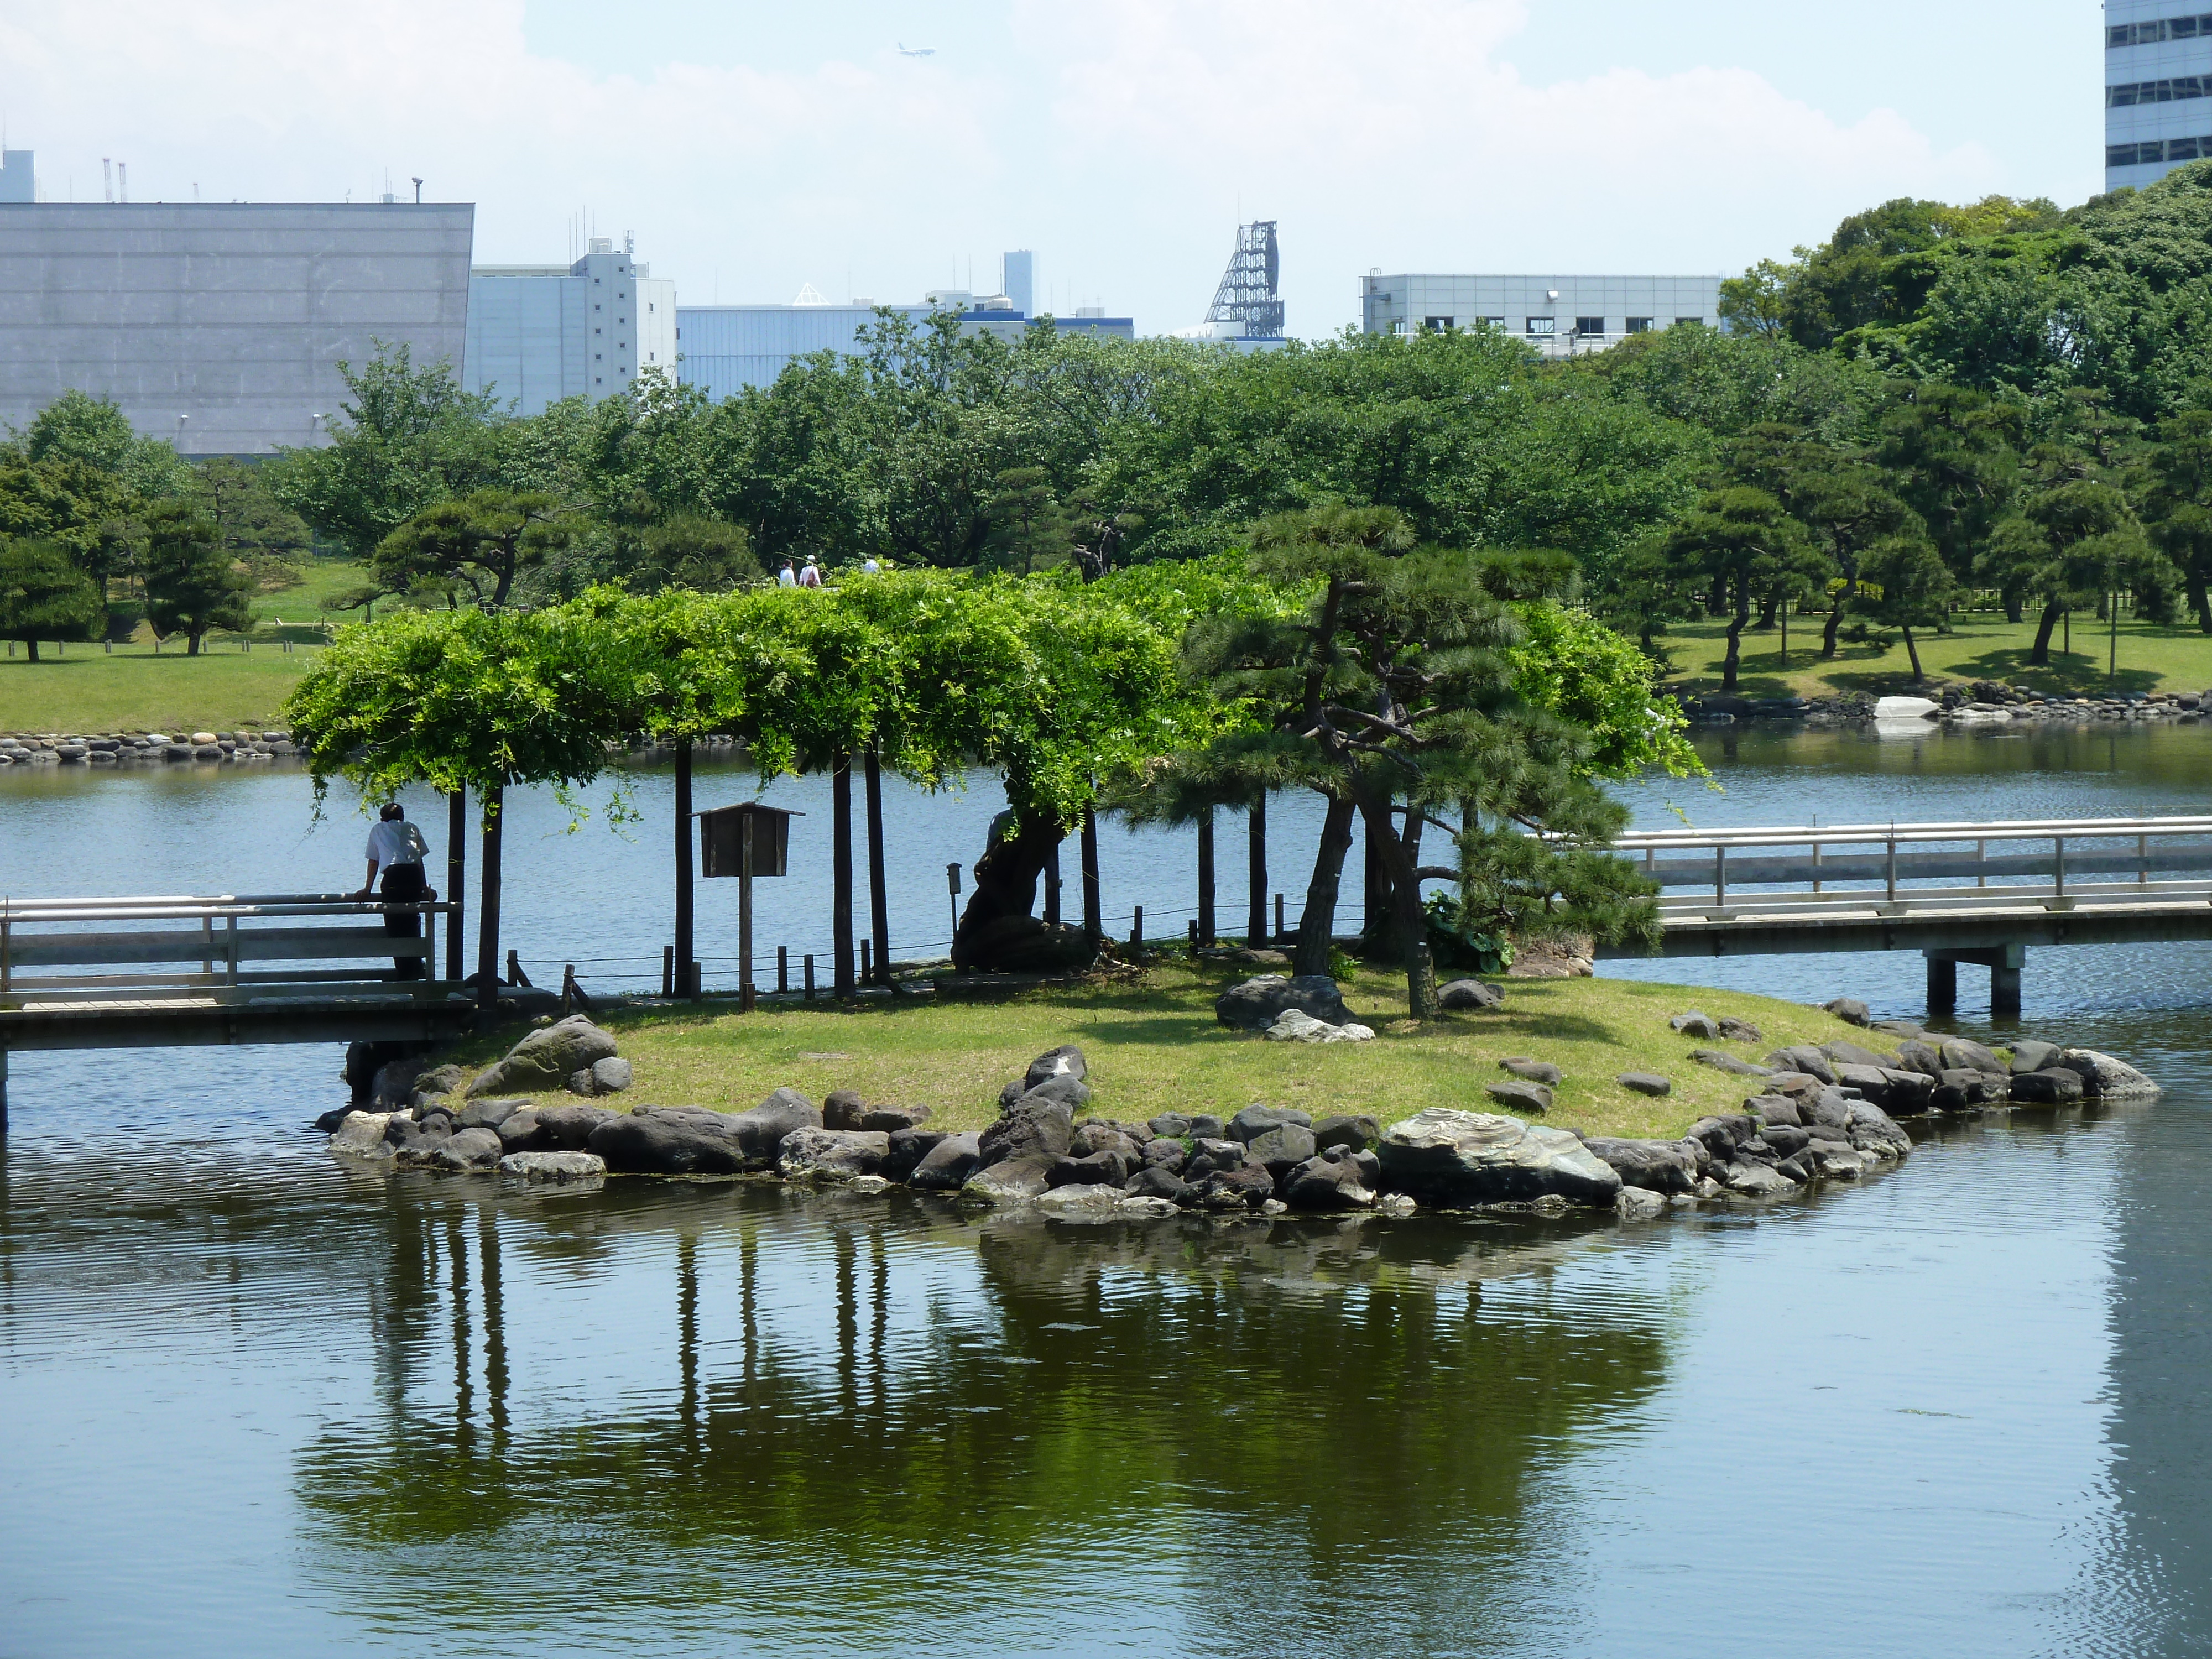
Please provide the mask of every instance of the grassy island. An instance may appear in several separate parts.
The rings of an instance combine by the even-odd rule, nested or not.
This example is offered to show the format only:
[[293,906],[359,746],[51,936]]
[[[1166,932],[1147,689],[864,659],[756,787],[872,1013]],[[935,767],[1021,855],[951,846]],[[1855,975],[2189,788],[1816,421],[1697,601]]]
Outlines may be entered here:
[[[1091,1070],[1092,1115],[1139,1122],[1168,1109],[1228,1115],[1257,1101],[1323,1115],[1364,1112],[1389,1122],[1433,1106],[1492,1111],[1486,1085],[1507,1079],[1498,1061],[1514,1054],[1556,1063],[1565,1074],[1548,1121],[1607,1135],[1674,1138],[1701,1115],[1739,1109],[1750,1081],[1688,1060],[1693,1047],[1719,1047],[1755,1061],[1774,1047],[1852,1036],[1854,1029],[1820,1010],[1755,995],[1604,979],[1509,980],[1504,1007],[1415,1024],[1405,1019],[1402,975],[1364,971],[1343,984],[1347,1004],[1377,1032],[1376,1042],[1315,1046],[1274,1042],[1219,1026],[1212,1005],[1233,975],[1171,960],[1152,966],[1140,979],[1030,993],[994,1002],[868,1002],[850,1010],[824,1000],[738,1015],[726,1006],[622,1008],[602,1018],[636,1072],[630,1092],[597,1103],[750,1108],[782,1085],[817,1100],[835,1088],[857,1089],[871,1103],[929,1104],[932,1128],[977,1129],[994,1118],[998,1091],[1039,1053],[1068,1041],[1081,1045]],[[1668,1018],[1689,1009],[1751,1021],[1765,1033],[1762,1043],[1698,1043],[1672,1032]],[[1626,1071],[1656,1072],[1674,1080],[1674,1093],[1662,1100],[1633,1094],[1613,1080]],[[487,1065],[521,1035],[512,1029],[464,1045],[453,1058]]]

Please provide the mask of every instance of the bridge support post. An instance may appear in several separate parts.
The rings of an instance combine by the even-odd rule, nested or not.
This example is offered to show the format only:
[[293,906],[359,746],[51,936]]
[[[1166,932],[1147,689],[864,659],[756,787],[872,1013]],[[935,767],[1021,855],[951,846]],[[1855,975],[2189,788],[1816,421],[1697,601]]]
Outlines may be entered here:
[[1990,972],[1990,1014],[1996,1018],[2017,1018],[2021,1009],[2025,945],[2014,943],[1990,948],[1925,951],[1929,1014],[1954,1012],[1956,1006],[1956,967],[1960,962],[1987,967]]
[[8,1131],[8,1105],[7,1092],[8,1073],[8,1051],[4,1046],[0,1046],[0,1140],[5,1140]]
[[1929,953],[1925,956],[1926,978],[1926,1011],[1929,1015],[1948,1014],[1955,1012],[1957,999],[1957,963],[1955,958]]

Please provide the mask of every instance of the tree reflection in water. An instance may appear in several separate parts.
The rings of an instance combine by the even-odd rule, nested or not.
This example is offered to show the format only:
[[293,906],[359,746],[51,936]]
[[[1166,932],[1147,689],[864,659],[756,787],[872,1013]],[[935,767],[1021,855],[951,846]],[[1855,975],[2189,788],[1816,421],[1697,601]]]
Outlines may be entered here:
[[[1514,1629],[1543,1588],[1543,1511],[1591,1433],[1634,1409],[1661,1382],[1666,1354],[1659,1321],[1636,1310],[1547,1315],[1539,1290],[1510,1316],[1483,1312],[1484,1279],[1534,1274],[1588,1245],[1575,1227],[1462,1223],[1082,1225],[1007,1216],[970,1223],[927,1200],[623,1183],[601,1194],[472,1202],[457,1186],[396,1182],[388,1209],[389,1268],[369,1322],[387,1395],[380,1419],[333,1424],[299,1455],[297,1491],[325,1544],[318,1576],[379,1627],[489,1632],[526,1648],[532,1630],[649,1649],[672,1622],[750,1637],[783,1651],[856,1645],[1021,1646],[1024,1620],[1114,1647],[1149,1626],[1175,1645],[1255,1650],[1291,1623],[1315,1632],[1314,1650],[1365,1649],[1385,1638],[1474,1649]],[[520,1317],[545,1374],[508,1351]],[[555,1340],[569,1320],[595,1334],[583,1352]],[[673,1335],[675,1387],[653,1386]]]

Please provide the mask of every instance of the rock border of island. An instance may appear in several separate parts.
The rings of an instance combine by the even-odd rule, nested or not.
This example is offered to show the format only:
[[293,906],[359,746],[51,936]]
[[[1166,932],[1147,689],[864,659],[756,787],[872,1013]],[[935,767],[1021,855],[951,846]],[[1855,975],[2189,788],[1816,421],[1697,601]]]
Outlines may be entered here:
[[[1168,1112],[1139,1124],[1091,1115],[1090,1066],[1073,1043],[1043,1053],[1001,1091],[997,1120],[979,1132],[932,1129],[930,1107],[871,1103],[854,1091],[833,1091],[819,1104],[787,1086],[744,1112],[641,1104],[618,1113],[591,1101],[630,1089],[634,1077],[612,1035],[582,1014],[543,1023],[477,1074],[358,1043],[348,1054],[357,1101],[318,1120],[333,1152],[353,1164],[495,1177],[520,1184],[599,1185],[611,1175],[702,1180],[757,1177],[866,1194],[903,1187],[980,1207],[1022,1208],[1075,1219],[1410,1215],[1421,1209],[1566,1214],[1608,1210],[1630,1221],[1711,1204],[1759,1203],[1865,1178],[1901,1163],[1914,1145],[1902,1121],[2155,1095],[2159,1086],[2137,1069],[2098,1051],[2021,1037],[2004,1054],[1968,1039],[1932,1036],[1911,1021],[1872,1020],[1863,1002],[1839,997],[1825,1011],[1896,1042],[1888,1054],[1848,1040],[1775,1048],[1757,1061],[1721,1048],[1694,1048],[1688,1059],[1747,1080],[1741,1111],[1702,1117],[1678,1140],[1605,1138],[1502,1114],[1431,1107],[1396,1122],[1255,1104],[1229,1116]],[[1314,1042],[1317,1026],[1368,1041],[1328,977],[1262,975],[1231,988],[1216,1004],[1223,1024],[1276,1041]],[[1542,1115],[1561,1071],[1533,1056],[1508,1056],[1492,1101]],[[1762,1044],[1757,1026],[1691,1010],[1668,1018],[1672,1031],[1693,1042]],[[1499,988],[1466,980],[1445,988],[1462,1006],[1498,1006]],[[1618,1083],[1650,1096],[1671,1092],[1668,1077],[1624,1073]],[[578,1098],[546,1107],[526,1097],[558,1088]]]
[[1884,696],[1856,691],[1810,699],[1798,696],[1753,698],[1729,693],[1695,693],[1674,688],[1665,693],[1677,702],[1693,726],[1723,726],[1759,720],[1784,720],[1814,726],[1871,725],[1889,730],[1920,726],[1966,729],[2037,724],[2079,725],[2144,722],[2194,723],[2212,716],[2212,690],[2123,693],[2069,697],[2037,691],[2027,686],[1987,680],[1960,684],[1930,678],[1914,694]]

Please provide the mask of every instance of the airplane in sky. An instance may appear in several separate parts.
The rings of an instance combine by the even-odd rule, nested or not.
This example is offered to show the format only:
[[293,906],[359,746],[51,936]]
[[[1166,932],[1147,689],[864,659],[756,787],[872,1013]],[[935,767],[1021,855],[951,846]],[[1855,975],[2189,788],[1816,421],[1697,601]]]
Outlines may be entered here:
[[898,45],[898,50],[901,55],[918,58],[934,55],[935,49],[925,47],[920,48],[907,48],[901,41]]

